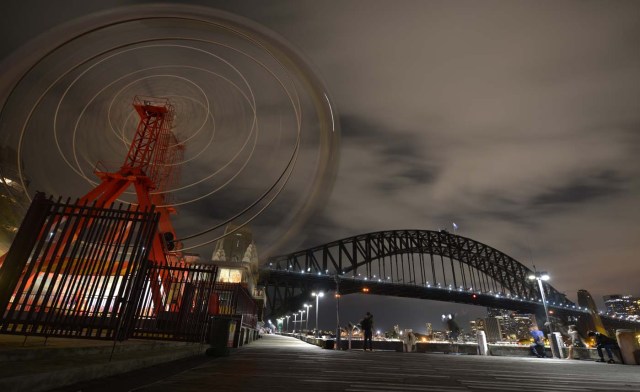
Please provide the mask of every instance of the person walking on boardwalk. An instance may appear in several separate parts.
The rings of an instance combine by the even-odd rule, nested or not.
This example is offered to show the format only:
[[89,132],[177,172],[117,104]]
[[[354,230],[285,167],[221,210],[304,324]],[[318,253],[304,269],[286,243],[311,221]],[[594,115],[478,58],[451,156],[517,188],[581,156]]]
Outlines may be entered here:
[[360,323],[361,328],[364,334],[363,349],[365,351],[367,350],[367,346],[370,351],[373,351],[372,344],[373,319],[373,315],[368,311],[365,316]]
[[413,333],[412,329],[405,329],[404,334],[402,338],[403,344],[403,352],[413,352],[416,346],[417,338],[415,334]]
[[446,323],[448,332],[448,336],[450,341],[452,344],[457,342],[461,332],[461,329],[455,319],[455,316],[449,313],[446,317]]

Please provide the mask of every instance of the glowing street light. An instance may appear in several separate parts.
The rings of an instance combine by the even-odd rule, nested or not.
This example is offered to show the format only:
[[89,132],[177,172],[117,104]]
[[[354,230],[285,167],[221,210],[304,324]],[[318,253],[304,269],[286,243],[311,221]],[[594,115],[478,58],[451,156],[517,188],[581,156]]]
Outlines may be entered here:
[[302,331],[303,330],[302,325],[302,321],[303,321],[302,317],[305,312],[305,310],[299,310],[298,313],[300,313],[300,331]]
[[296,312],[294,312],[293,317],[294,315],[293,329],[293,333],[295,333],[295,329],[297,320],[298,313]]
[[305,322],[305,328],[308,332],[308,326],[309,312],[309,308],[313,307],[313,305],[307,304],[302,305],[306,308],[306,312],[307,316]]
[[551,278],[547,272],[540,272],[536,271],[528,276],[528,280],[537,280],[538,286],[540,292],[545,313],[546,321],[548,323],[550,336],[551,338],[553,335],[552,325],[550,318],[544,289],[542,281],[547,281]]
[[319,305],[319,298],[324,296],[324,292],[312,292],[312,296],[316,298],[316,310],[315,327],[316,331],[315,336],[317,339],[319,336],[319,325],[318,321]]
[[545,313],[546,319],[547,317],[547,322],[550,322],[546,298],[545,293],[543,286],[542,281],[547,281],[551,278],[546,272],[535,272],[527,277],[531,280],[535,280],[538,282],[538,286],[541,296],[544,307]]

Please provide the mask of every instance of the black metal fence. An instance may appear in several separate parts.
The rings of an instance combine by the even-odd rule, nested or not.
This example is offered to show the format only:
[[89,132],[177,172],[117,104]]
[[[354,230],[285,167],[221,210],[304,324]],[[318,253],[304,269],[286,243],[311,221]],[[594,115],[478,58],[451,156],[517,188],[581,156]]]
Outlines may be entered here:
[[214,288],[217,271],[217,266],[211,265],[179,265],[174,262],[164,266],[153,265],[148,268],[140,295],[135,317],[133,321],[132,337],[139,338],[163,339],[189,341],[202,341],[208,324],[208,304]]
[[126,331],[121,331],[121,321],[133,312],[136,278],[144,272],[152,238],[156,230],[158,217],[153,211],[142,211],[131,207],[105,208],[47,199],[43,194],[38,194],[34,199],[25,219],[0,269],[1,295],[0,309],[4,310],[0,332],[30,335],[80,337],[113,339],[123,337]]
[[152,210],[140,210],[132,206],[103,208],[47,198],[42,194],[37,194],[30,207],[11,247],[0,268],[0,333],[123,340],[131,337],[193,341],[200,341],[205,330],[208,317],[207,306],[214,286],[217,268],[213,266],[200,266],[180,264],[154,265],[148,261],[148,254],[157,231],[158,215]]
[[241,316],[242,325],[252,328],[256,328],[257,322],[257,315],[258,311],[256,302],[247,289],[242,284],[217,282],[215,285],[215,292],[217,307],[213,312],[218,315]]

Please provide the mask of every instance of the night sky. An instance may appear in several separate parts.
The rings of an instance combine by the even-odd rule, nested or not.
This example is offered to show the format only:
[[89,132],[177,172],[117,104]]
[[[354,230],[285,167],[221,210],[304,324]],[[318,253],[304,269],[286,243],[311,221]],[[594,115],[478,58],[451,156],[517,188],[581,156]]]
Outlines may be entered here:
[[[602,295],[618,293],[640,295],[637,282],[640,275],[640,123],[640,3],[636,1],[352,1],[235,1],[181,2],[210,6],[248,18],[282,37],[305,57],[327,88],[341,127],[338,169],[334,185],[324,208],[278,251],[282,254],[357,234],[389,229],[452,229],[452,221],[459,226],[458,233],[498,249],[526,265],[550,272],[552,285],[575,301],[577,289],[588,289],[600,304]],[[0,16],[0,56],[6,71],[10,54],[51,27],[111,7],[146,4],[140,1],[41,1],[7,1]],[[368,309],[376,315],[378,327],[388,329],[395,322],[422,333],[428,320],[438,327],[441,312],[456,312],[464,319],[483,314],[484,309],[418,300],[354,296],[343,300],[341,318],[357,322]],[[321,310],[321,326],[329,329],[335,304],[325,297]],[[261,250],[261,232],[255,229],[255,240]],[[185,217],[196,221],[198,213]]]

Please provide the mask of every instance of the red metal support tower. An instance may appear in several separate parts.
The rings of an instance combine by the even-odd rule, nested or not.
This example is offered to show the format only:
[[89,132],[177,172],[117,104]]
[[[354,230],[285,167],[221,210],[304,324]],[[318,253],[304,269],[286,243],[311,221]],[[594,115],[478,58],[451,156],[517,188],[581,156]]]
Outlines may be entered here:
[[[93,204],[97,207],[108,207],[124,192],[132,185],[135,189],[138,204],[143,209],[155,206],[155,211],[159,213],[158,230],[154,235],[149,255],[150,262],[160,266],[165,265],[170,261],[182,261],[179,245],[172,241],[177,237],[169,216],[176,212],[174,208],[167,206],[168,202],[166,192],[178,182],[177,163],[181,162],[184,152],[184,145],[179,142],[171,130],[174,117],[174,109],[168,99],[144,97],[134,97],[133,105],[139,116],[139,121],[124,162],[118,171],[96,170],[96,175],[101,179],[101,183],[78,200],[78,205]],[[163,273],[163,277],[153,276],[149,279],[155,312],[164,311],[174,312],[180,309],[183,294],[173,289],[172,282],[179,281],[178,276]],[[50,246],[48,252],[41,258],[46,263],[64,263],[62,252],[64,247]],[[71,229],[54,242],[65,244],[75,242],[79,233]],[[121,233],[120,238],[112,238],[116,242],[127,236]],[[6,255],[1,255],[0,266],[4,263]],[[161,285],[167,299],[163,301]],[[30,276],[28,284],[34,280],[36,276]],[[40,237],[50,233],[41,232]],[[125,223],[127,232],[130,225]],[[102,255],[93,255],[98,259]],[[111,251],[105,248],[104,252]]]
[[[160,214],[159,230],[154,239],[149,258],[155,263],[164,264],[170,259],[178,260],[180,256],[173,251],[171,240],[175,238],[175,231],[170,220],[170,215],[176,212],[173,208],[163,207],[166,198],[162,192],[175,182],[176,173],[173,164],[176,160],[181,158],[184,147],[177,140],[171,129],[174,116],[174,109],[168,99],[144,97],[135,97],[133,105],[139,116],[139,122],[124,163],[117,172],[95,171],[102,182],[79,200],[82,204],[95,202],[97,206],[108,206],[133,184],[136,192],[138,204],[142,207],[150,207],[153,203]],[[169,250],[164,245],[165,239],[169,239]]]

